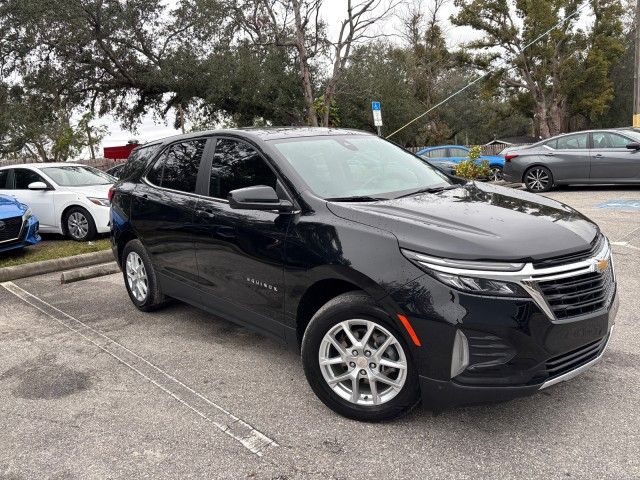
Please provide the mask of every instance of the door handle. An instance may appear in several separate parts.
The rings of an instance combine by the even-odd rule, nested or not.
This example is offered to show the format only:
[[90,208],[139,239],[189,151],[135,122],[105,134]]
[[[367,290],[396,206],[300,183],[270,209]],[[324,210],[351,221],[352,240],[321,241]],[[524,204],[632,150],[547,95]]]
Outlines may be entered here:
[[556,154],[552,152],[549,152],[544,155],[546,156],[553,156]]
[[215,212],[213,209],[209,208],[199,208],[201,209],[197,209],[197,212],[206,216],[213,217],[215,216]]
[[595,158],[603,158],[603,155],[601,154],[597,154],[596,153]]

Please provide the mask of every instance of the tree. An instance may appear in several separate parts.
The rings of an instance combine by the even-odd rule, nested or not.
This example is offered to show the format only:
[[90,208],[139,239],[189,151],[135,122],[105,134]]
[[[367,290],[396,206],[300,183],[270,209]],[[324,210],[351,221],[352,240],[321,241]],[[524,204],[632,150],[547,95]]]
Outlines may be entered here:
[[[617,44],[620,40],[619,17],[614,17],[619,5],[619,0],[590,0],[597,19],[590,35],[586,35],[576,27],[581,0],[517,0],[513,8],[507,0],[454,0],[460,11],[452,20],[456,25],[473,27],[484,34],[482,39],[470,43],[467,47],[472,53],[467,57],[475,66],[486,72],[492,72],[502,88],[529,92],[536,136],[548,137],[565,131],[569,128],[570,104],[572,94],[579,91],[580,83],[588,81],[591,99],[597,101],[589,115],[603,114],[603,105],[610,101],[610,84],[606,81],[617,56],[621,54]],[[590,66],[587,75],[585,65],[597,60],[598,65]],[[585,105],[575,105],[584,110]]]
[[[342,21],[336,38],[330,38],[320,14],[324,0],[248,0],[237,9],[237,15],[252,41],[258,45],[272,45],[295,52],[298,69],[300,85],[304,101],[307,124],[313,126],[330,126],[330,114],[337,89],[355,46],[360,42],[370,38],[370,31],[373,26],[385,18],[399,2],[398,0],[346,0],[346,17]],[[316,60],[322,63],[322,59],[331,63],[329,74],[323,80],[321,72],[314,64]],[[317,107],[319,98],[322,98],[321,113]],[[317,91],[322,89],[322,94],[318,96]]]

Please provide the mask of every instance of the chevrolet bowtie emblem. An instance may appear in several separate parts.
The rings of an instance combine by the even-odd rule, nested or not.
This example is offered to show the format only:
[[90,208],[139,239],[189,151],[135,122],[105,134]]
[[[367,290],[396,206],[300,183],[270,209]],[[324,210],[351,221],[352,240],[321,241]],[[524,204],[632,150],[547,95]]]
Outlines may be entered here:
[[609,261],[605,259],[598,259],[595,265],[597,271],[599,272],[603,272],[607,269],[609,265]]

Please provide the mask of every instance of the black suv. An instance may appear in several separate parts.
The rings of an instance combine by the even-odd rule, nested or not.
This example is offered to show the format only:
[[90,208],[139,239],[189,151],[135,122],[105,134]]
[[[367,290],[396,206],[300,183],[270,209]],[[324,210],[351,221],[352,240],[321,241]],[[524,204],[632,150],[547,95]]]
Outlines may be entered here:
[[449,177],[403,149],[373,135],[358,131],[303,128],[210,131],[174,137],[136,148],[111,193],[112,252],[121,266],[131,300],[141,311],[153,310],[172,297],[248,326],[301,350],[305,373],[313,390],[326,405],[344,416],[364,420],[384,420],[405,413],[421,401],[433,408],[509,399],[534,392],[571,377],[598,361],[609,341],[617,306],[616,286],[609,243],[595,224],[567,205],[533,194]]

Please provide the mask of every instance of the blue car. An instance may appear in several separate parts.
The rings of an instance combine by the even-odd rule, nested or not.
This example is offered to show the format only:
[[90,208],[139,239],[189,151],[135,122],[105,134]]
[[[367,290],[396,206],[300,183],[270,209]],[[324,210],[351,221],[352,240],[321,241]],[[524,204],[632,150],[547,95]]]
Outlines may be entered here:
[[[423,158],[435,166],[440,168],[446,172],[455,175],[455,168],[457,164],[468,158],[470,149],[464,146],[454,145],[445,145],[425,148],[418,151],[417,155]],[[503,177],[504,157],[496,155],[482,155],[477,161],[487,160],[490,166],[493,180],[501,180]]]
[[9,196],[0,195],[0,252],[23,248],[30,245],[34,245],[40,242],[41,238],[38,233],[39,227],[38,219],[32,215],[31,209],[26,205]]

